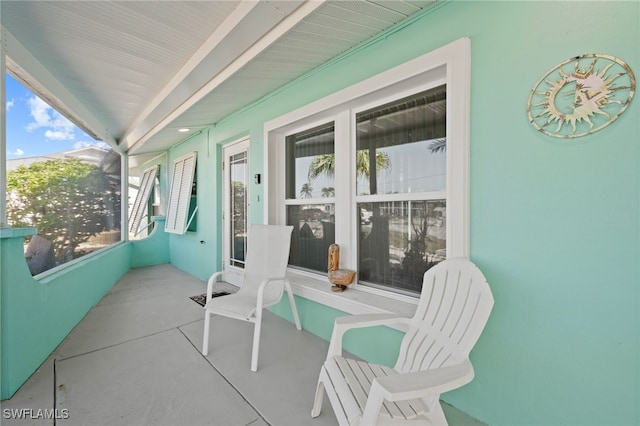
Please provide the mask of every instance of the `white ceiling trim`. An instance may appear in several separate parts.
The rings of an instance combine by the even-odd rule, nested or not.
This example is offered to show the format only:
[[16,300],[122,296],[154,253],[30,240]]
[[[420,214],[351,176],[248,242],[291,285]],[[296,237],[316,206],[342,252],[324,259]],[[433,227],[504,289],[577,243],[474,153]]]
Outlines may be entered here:
[[121,146],[126,150],[139,138],[150,130],[144,123],[161,103],[186,80],[189,75],[229,34],[258,4],[257,2],[242,2],[238,6],[211,35],[167,84],[145,108],[132,124],[123,136],[120,142]]
[[127,153],[132,154],[156,134],[222,84],[250,62],[310,14],[324,4],[326,0],[305,0],[303,4],[288,15],[240,55],[217,74],[208,82],[161,120],[150,127],[145,134],[133,141],[126,140]]

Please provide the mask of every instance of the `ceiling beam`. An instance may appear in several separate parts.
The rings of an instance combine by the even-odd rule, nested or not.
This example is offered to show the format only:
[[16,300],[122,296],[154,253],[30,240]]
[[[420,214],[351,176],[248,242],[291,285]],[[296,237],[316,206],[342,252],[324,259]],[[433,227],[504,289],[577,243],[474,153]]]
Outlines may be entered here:
[[257,2],[241,2],[225,20],[208,38],[198,49],[195,53],[174,76],[157,94],[147,106],[142,111],[122,137],[121,143],[124,149],[126,150],[143,135],[149,131],[148,121],[156,109],[172,94],[205,59],[229,34],[257,5]]
[[[144,109],[149,112],[142,120],[137,120],[137,125],[129,131],[123,140],[123,147],[130,154],[134,152],[160,131],[232,76],[307,16],[323,4],[326,0],[298,0],[294,1],[252,3],[252,8],[242,15],[242,20],[237,16],[224,24],[224,38],[216,31],[199,50],[198,59],[194,56],[184,67],[190,67],[190,72],[183,73],[180,81],[173,81],[174,89],[165,94],[163,101],[167,101],[183,85],[188,85],[192,76],[207,62],[215,63],[217,72],[210,72],[197,90],[173,103],[163,116],[158,116],[160,104],[154,109]],[[225,63],[210,61],[218,54],[217,50],[228,52],[230,48],[238,54],[232,58],[228,56]],[[209,56],[205,58],[202,51],[209,51]],[[154,112],[158,119],[149,120]],[[281,7],[276,8],[274,3]]]

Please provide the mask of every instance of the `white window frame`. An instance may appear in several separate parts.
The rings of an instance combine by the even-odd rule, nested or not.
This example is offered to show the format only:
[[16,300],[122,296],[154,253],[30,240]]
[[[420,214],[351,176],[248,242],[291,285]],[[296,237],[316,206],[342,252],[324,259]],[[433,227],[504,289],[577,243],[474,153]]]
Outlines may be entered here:
[[[336,162],[343,156],[338,156],[338,150],[355,150],[355,112],[409,96],[445,83],[447,87],[447,158],[446,197],[447,209],[446,233],[447,237],[447,257],[469,257],[469,143],[470,77],[470,39],[463,38],[309,104],[266,123],[264,129],[264,152],[266,176],[270,178],[265,183],[268,195],[265,199],[265,223],[285,223],[284,167],[283,169],[285,136],[331,120],[335,122]],[[335,182],[349,182],[344,185],[336,185],[336,243],[341,244],[341,267],[357,270],[357,243],[355,209],[356,204],[355,173],[353,164],[336,164]],[[408,297],[362,285],[355,285],[352,289],[402,299]],[[299,289],[314,300],[313,290],[310,294],[303,286]],[[351,144],[340,144],[339,140],[350,140]],[[410,194],[402,194],[403,200],[414,196]],[[330,300],[324,295],[319,298],[325,303]],[[339,216],[352,219],[338,221]],[[364,195],[357,200],[364,201]],[[341,304],[339,310],[346,307]]]
[[129,233],[135,236],[140,232],[138,228],[139,228],[147,206],[150,196],[155,184],[155,180],[159,171],[159,165],[152,166],[144,171],[134,203],[131,211],[129,220],[130,222],[130,226]]
[[197,160],[197,152],[194,151],[175,160],[171,172],[171,179],[170,194],[168,199],[165,226],[165,232],[179,234],[184,234],[195,214],[195,210],[189,219],[189,207]]

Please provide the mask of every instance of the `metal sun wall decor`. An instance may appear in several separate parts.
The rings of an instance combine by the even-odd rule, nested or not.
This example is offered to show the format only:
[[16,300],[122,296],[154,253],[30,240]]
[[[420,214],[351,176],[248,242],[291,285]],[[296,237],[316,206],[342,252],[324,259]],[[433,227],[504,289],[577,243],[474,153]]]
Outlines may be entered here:
[[599,54],[585,54],[568,59],[549,70],[534,86],[529,95],[527,106],[529,121],[539,131],[547,135],[559,138],[576,138],[596,132],[615,121],[629,105],[634,95],[636,84],[634,74],[628,65],[620,59],[609,55]]

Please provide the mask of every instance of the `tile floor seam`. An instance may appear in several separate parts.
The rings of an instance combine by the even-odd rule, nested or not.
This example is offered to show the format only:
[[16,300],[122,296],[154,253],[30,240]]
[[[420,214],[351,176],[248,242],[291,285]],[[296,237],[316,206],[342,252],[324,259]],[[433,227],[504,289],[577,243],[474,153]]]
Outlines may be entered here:
[[247,424],[247,426],[254,423],[259,420],[262,419],[268,426],[272,426],[270,422],[265,418],[254,404],[250,402],[244,394],[223,374],[220,370],[216,368],[210,360],[205,356],[202,353],[198,348],[186,335],[178,326],[178,329],[187,341],[197,352],[211,367],[214,371],[218,373],[236,392],[256,413],[260,417]]
[[263,419],[261,415],[260,418],[258,418],[245,425],[245,426],[249,426],[253,424],[254,424],[260,420],[261,417],[266,423],[266,419],[265,421],[264,418]]
[[199,318],[201,319],[194,320],[180,325],[176,326],[176,328],[184,327],[198,322],[203,321],[203,318]]
[[[57,388],[56,390],[57,385],[56,358],[54,358],[53,361],[53,411],[55,414],[55,411],[57,403]],[[56,416],[53,416],[53,426],[56,426]]]
[[[133,342],[142,339],[160,334],[168,332],[175,329],[179,330],[179,327],[184,326],[182,325],[173,327],[142,336],[141,336],[110,345],[85,352],[78,354],[73,355],[66,357],[56,358],[56,360],[61,361],[65,361],[82,356],[97,352],[103,350],[119,346],[124,344]],[[189,325],[189,323],[183,325]]]

